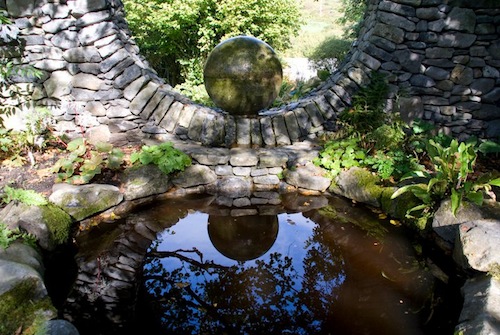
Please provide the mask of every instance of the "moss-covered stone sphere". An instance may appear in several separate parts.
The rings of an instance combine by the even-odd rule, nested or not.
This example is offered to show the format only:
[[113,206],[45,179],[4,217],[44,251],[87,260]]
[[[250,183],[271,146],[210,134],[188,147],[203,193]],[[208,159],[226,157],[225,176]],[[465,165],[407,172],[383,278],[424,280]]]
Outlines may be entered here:
[[256,115],[261,110],[270,106],[278,94],[282,83],[282,66],[274,50],[266,43],[256,38],[245,36],[237,36],[222,42],[214,48],[208,57],[204,70],[204,81],[207,92],[215,104],[219,107],[233,115]]

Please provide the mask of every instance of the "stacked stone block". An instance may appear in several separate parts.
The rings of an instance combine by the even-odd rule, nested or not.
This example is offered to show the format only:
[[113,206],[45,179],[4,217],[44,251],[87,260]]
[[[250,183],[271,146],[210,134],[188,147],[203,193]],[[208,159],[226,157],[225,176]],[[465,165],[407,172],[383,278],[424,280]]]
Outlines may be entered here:
[[[15,86],[38,105],[50,106],[57,120],[57,130],[71,134],[86,133],[89,137],[121,144],[135,141],[147,136],[155,137],[167,133],[208,146],[230,147],[234,146],[255,147],[284,146],[315,138],[326,132],[335,131],[337,115],[351,104],[351,98],[359,88],[369,83],[371,71],[387,72],[392,91],[387,110],[397,108],[408,122],[418,118],[429,121],[448,134],[464,138],[473,135],[483,138],[498,138],[500,133],[500,7],[492,0],[371,0],[359,38],[353,46],[348,58],[324,84],[309,96],[289,105],[261,112],[257,117],[236,117],[219,110],[195,104],[176,92],[159,78],[140,55],[123,17],[123,4],[118,0],[70,0],[64,1],[0,0],[0,8],[5,8],[14,25],[1,33],[1,51],[7,57],[23,64],[29,64],[44,72],[42,78],[16,78]],[[4,95],[1,103],[19,107],[23,103]]]

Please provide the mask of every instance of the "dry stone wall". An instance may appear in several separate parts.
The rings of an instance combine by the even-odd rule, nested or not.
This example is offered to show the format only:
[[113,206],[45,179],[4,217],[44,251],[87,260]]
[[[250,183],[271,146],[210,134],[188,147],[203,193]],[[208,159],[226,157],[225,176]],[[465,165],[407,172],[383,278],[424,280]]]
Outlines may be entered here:
[[157,75],[140,55],[124,19],[123,4],[118,0],[0,0],[0,7],[6,9],[13,24],[2,28],[0,35],[1,50],[4,56],[22,64],[29,64],[44,72],[41,79],[17,76],[15,86],[23,99],[16,99],[3,92],[2,105],[21,107],[23,101],[30,99],[37,105],[49,106],[57,120],[57,130],[71,134],[85,133],[91,138],[123,144],[149,136],[162,138],[162,134],[174,135],[180,139],[191,140],[207,146],[285,146],[316,137],[327,131],[335,131],[337,115],[350,105],[352,96],[360,87],[369,83],[371,71],[387,72],[391,88],[388,110],[398,108],[406,121],[419,118],[432,122],[445,132],[461,138],[474,135],[484,138],[498,138],[500,133],[500,5],[494,0],[371,0],[360,37],[353,46],[349,57],[325,83],[309,96],[293,104],[261,112],[258,117],[235,117],[218,110],[195,104],[176,92]]

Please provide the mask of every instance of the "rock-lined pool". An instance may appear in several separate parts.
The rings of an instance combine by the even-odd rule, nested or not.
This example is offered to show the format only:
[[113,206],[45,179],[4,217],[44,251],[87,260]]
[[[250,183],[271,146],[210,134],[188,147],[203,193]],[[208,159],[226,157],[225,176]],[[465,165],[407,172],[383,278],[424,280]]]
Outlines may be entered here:
[[104,223],[80,233],[76,241],[79,247],[76,257],[78,271],[74,286],[64,304],[64,316],[74,322],[82,334],[355,334],[452,334],[461,306],[458,285],[445,264],[429,256],[429,250],[402,226],[366,208],[337,197],[308,197],[292,194],[280,198],[277,205],[265,205],[241,208],[226,208],[214,197],[178,200],[166,200],[138,211],[125,218]]

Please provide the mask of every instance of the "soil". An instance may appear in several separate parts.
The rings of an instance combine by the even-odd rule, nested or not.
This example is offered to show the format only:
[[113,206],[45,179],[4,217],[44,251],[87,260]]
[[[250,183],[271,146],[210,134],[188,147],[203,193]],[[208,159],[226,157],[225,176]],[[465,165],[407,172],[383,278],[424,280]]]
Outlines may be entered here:
[[[4,157],[0,157],[1,164],[0,167],[0,191],[6,185],[16,188],[28,189],[33,190],[48,197],[52,192],[52,187],[57,182],[57,176],[52,170],[57,161],[62,157],[66,156],[67,152],[56,147],[51,147],[41,152],[33,152],[34,165],[31,165],[30,159],[25,159],[25,164],[22,166],[12,166]],[[122,171],[127,167],[131,165],[129,158],[131,153],[140,150],[140,146],[130,146],[121,150],[125,152],[124,163],[119,171],[113,171],[105,169],[91,181],[94,183],[103,183],[116,185],[118,182],[116,176],[117,172]]]

